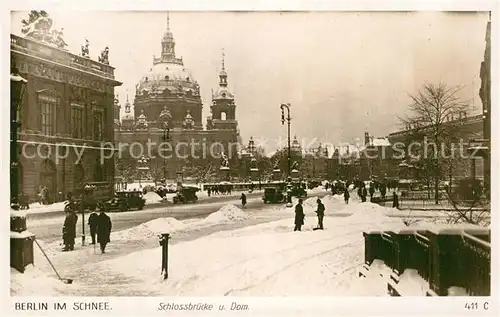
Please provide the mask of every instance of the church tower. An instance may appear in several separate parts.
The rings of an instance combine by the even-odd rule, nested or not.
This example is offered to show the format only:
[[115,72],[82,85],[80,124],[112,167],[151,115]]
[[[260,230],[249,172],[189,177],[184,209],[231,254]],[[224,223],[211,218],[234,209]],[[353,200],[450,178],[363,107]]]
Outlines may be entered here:
[[237,130],[237,123],[235,109],[236,111],[234,96],[228,89],[227,73],[225,67],[225,55],[223,51],[222,56],[222,67],[219,73],[219,86],[216,92],[212,94],[211,116],[208,120],[207,129],[232,130]]

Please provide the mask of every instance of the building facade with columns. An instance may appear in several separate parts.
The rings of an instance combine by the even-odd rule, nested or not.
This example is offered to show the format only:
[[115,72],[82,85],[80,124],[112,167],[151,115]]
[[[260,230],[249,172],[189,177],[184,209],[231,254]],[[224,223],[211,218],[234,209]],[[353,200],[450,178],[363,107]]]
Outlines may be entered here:
[[[228,75],[225,66],[223,53],[218,86],[212,93],[210,110],[211,114],[207,119],[205,129],[203,125],[202,114],[203,103],[200,93],[200,87],[192,74],[185,65],[183,59],[176,56],[175,45],[173,34],[170,30],[169,18],[167,16],[167,29],[160,41],[161,47],[161,56],[153,58],[153,62],[151,67],[136,85],[133,106],[127,98],[123,116],[120,121],[116,121],[114,126],[116,138],[123,150],[131,160],[139,155],[130,146],[134,143],[138,143],[144,146],[149,142],[151,146],[151,156],[148,163],[154,171],[164,171],[164,175],[156,176],[155,178],[173,179],[185,164],[185,160],[194,158],[212,162],[217,169],[220,161],[219,153],[223,152],[232,158],[238,153],[241,143],[236,116],[235,95],[228,89]],[[169,146],[159,147],[160,143],[168,143]],[[132,105],[134,109],[132,114]]]
[[101,153],[109,153],[102,144],[114,142],[113,124],[114,114],[114,87],[122,84],[115,79],[114,68],[109,64],[107,48],[102,52],[98,62],[88,55],[89,43],[82,47],[82,55],[77,55],[67,50],[61,33],[50,30],[52,21],[46,13],[36,17],[36,12],[32,11],[28,22],[23,30],[24,36],[11,35],[10,52],[12,68],[17,68],[20,75],[28,80],[22,103],[18,106],[20,127],[18,138],[20,155],[19,178],[20,190],[32,200],[37,199],[41,189],[45,188],[49,201],[60,200],[70,192],[77,192],[83,189],[84,184],[90,182],[99,182],[106,186],[112,186],[114,179],[114,162],[112,157],[101,161]]

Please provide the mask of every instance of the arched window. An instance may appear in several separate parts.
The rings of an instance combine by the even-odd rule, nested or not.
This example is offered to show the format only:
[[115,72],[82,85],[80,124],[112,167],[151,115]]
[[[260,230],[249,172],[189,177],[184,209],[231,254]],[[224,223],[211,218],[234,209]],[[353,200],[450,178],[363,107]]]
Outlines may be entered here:
[[227,121],[227,116],[226,112],[221,112],[221,120],[225,121],[226,119]]
[[165,80],[168,81],[169,80],[169,76],[167,76],[169,75],[165,76]]

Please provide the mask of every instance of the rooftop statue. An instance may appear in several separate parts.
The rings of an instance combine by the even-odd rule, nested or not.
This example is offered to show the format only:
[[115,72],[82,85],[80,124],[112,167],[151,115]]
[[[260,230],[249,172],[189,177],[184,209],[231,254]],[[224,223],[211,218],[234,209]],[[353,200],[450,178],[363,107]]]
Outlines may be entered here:
[[64,49],[67,45],[63,38],[63,28],[59,31],[55,30],[51,30],[53,24],[53,20],[49,16],[47,12],[42,10],[41,11],[31,10],[26,21],[24,18],[21,22],[22,26],[21,32],[27,37],[40,41],[55,45],[60,49]]
[[52,19],[48,15],[48,13],[44,11],[39,11],[33,10],[29,12],[28,20],[23,19],[21,22],[23,26],[21,31],[26,37],[30,37],[39,40],[43,40],[44,35],[48,34],[51,28],[53,23]]
[[104,50],[102,51],[100,56],[98,57],[98,61],[101,63],[109,65],[109,58],[108,60],[109,54],[109,47],[106,46]]
[[85,45],[82,45],[81,48],[81,53],[82,57],[90,58],[89,53],[89,43],[88,39],[85,39]]
[[54,30],[51,31],[52,40],[51,38],[52,43],[56,45],[59,48],[64,50],[67,45],[68,44],[64,41],[63,36],[63,28],[61,28],[60,31]]

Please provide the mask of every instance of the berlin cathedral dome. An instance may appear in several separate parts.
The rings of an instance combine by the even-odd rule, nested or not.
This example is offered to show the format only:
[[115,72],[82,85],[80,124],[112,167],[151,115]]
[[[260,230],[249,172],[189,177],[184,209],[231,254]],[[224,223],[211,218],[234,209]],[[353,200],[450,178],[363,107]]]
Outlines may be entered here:
[[[204,127],[202,117],[203,104],[199,86],[181,57],[176,56],[174,36],[170,30],[170,20],[167,12],[167,28],[158,41],[161,46],[161,55],[154,57],[151,65],[136,84],[132,110],[132,106],[127,97],[124,114],[121,119],[121,123],[115,127],[115,139],[123,145],[139,142],[149,149],[150,145],[154,157],[148,163],[156,179],[175,179],[178,172],[184,170],[186,163],[185,158],[191,156],[192,162],[209,161],[215,166],[221,162],[217,156],[193,157],[193,148],[184,145],[188,144],[201,147],[202,143],[207,149],[214,145],[215,151],[227,153],[235,148],[234,144],[241,143],[236,115],[236,106],[235,97],[228,87],[228,73],[225,68],[224,53],[222,57],[222,68],[218,74],[219,80],[218,87],[212,91],[211,101],[208,101],[210,113],[206,120],[206,126]],[[168,163],[158,155],[161,150],[159,145],[166,141],[176,150],[168,159]],[[193,177],[198,169],[192,169]],[[134,151],[130,145],[129,151]]]
[[173,128],[182,128],[188,115],[193,122],[193,128],[198,130],[203,128],[202,119],[202,104],[199,85],[193,77],[190,71],[185,67],[182,57],[177,57],[175,50],[175,43],[173,35],[170,29],[169,17],[167,15],[167,29],[161,39],[161,56],[153,58],[153,62],[150,68],[142,77],[136,86],[134,105],[135,119],[138,120],[141,114],[145,117],[140,119],[148,124],[146,125],[150,127],[163,127],[165,123],[160,121],[159,117],[164,108],[170,112],[172,117],[169,125]]
[[171,91],[179,90],[181,86],[183,92],[199,93],[199,87],[197,83],[193,78],[191,72],[182,65],[168,60],[163,61],[159,59],[142,78],[137,86],[137,91],[141,92],[145,91],[149,92],[160,91],[167,89]]

